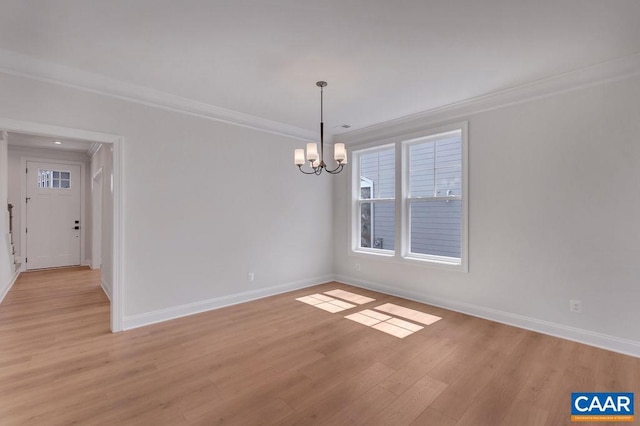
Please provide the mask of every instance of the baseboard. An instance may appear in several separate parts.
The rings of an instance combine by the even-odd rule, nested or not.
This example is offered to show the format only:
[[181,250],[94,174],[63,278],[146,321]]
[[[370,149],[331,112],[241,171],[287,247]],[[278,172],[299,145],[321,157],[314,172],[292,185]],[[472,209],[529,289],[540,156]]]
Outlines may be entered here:
[[87,266],[91,267],[92,263],[93,262],[89,259],[85,259],[82,263],[81,261],[81,266]]
[[101,279],[100,284],[101,287],[103,291],[111,303],[111,296],[109,292],[107,290],[107,286],[105,286],[105,283],[103,279]]
[[337,275],[335,280],[346,284],[408,299],[481,318],[569,340],[635,357],[640,358],[640,342],[608,335],[539,319],[480,306],[425,294],[420,294],[391,287],[381,283],[360,280],[352,277]]
[[243,292],[168,308],[130,316],[123,317],[123,330],[127,330],[204,312],[254,300],[279,294],[328,282],[333,280],[333,275],[328,275],[310,279],[302,280],[276,286]]
[[1,304],[7,294],[14,284],[19,276],[21,272],[20,268],[19,270],[14,272],[13,276],[6,287],[0,292],[0,302]]

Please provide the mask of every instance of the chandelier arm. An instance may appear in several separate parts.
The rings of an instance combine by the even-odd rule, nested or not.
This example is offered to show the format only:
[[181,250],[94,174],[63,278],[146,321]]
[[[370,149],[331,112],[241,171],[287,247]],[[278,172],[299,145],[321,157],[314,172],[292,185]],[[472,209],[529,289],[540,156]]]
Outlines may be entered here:
[[344,167],[344,164],[339,164],[335,169],[331,170],[327,169],[327,173],[332,174],[337,174],[341,172]]
[[302,169],[302,165],[298,165],[299,169],[299,171],[303,173],[308,175],[315,174],[317,175],[316,170],[314,169],[310,172],[305,171]]

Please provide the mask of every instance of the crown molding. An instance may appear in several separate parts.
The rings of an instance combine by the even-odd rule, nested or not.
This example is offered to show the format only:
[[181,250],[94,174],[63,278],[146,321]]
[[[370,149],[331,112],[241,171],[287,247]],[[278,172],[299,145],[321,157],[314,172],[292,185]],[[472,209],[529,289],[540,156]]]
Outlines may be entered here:
[[610,61],[605,62],[549,77],[518,86],[498,91],[425,111],[341,134],[334,137],[335,141],[355,145],[382,140],[408,133],[420,131],[434,125],[467,118],[472,115],[566,92],[640,75],[640,52]]
[[94,141],[88,150],[87,151],[87,155],[90,157],[88,158],[93,158],[102,146],[100,143],[95,142]]
[[85,91],[125,100],[208,119],[306,141],[319,139],[317,133],[286,124],[227,109],[149,88],[109,78],[102,75],[85,71],[38,59],[0,48],[0,73],[12,75],[65,86]]

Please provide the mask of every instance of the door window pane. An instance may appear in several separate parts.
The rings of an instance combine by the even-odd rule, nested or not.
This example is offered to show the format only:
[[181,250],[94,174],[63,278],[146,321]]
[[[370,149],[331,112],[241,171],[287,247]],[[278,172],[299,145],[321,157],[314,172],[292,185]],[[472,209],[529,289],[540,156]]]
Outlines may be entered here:
[[56,171],[52,170],[38,169],[38,187],[43,188],[70,189],[70,172],[66,171]]

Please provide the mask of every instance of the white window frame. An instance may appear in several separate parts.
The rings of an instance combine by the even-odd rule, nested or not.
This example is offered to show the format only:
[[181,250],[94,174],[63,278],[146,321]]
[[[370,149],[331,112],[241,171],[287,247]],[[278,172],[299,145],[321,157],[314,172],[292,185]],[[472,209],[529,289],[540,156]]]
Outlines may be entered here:
[[[395,149],[394,144],[378,145],[371,148],[359,150],[352,157],[352,202],[352,251],[360,253],[365,253],[384,256],[395,256],[397,250],[380,249],[372,247],[361,247],[361,238],[360,234],[361,226],[361,206],[365,203],[371,203],[372,205],[386,203],[397,203],[397,181],[396,184],[395,198],[381,198],[361,199],[361,194],[360,157],[364,154],[391,149]],[[395,167],[397,167],[397,151],[396,154],[396,162]],[[397,179],[397,170],[395,170],[396,181]],[[375,222],[372,218],[372,224]],[[371,194],[373,197],[373,190]]]
[[[430,267],[441,269],[468,272],[468,241],[469,237],[468,224],[469,187],[468,182],[469,171],[468,154],[468,123],[464,121],[440,126],[429,127],[421,131],[401,135],[365,145],[357,145],[352,148],[351,156],[354,160],[352,164],[351,193],[351,205],[350,209],[351,221],[350,234],[351,244],[349,255],[358,257],[371,258],[375,256],[386,261]],[[461,131],[462,151],[462,195],[451,198],[462,200],[461,213],[462,222],[461,253],[461,259],[441,256],[410,253],[410,213],[409,204],[411,199],[409,195],[409,148],[412,144],[453,131]],[[396,211],[396,232],[395,251],[364,248],[359,247],[360,243],[360,208],[359,191],[360,173],[359,156],[364,153],[388,148],[394,145],[396,164],[395,168],[396,184],[396,197],[387,201],[395,201]]]

